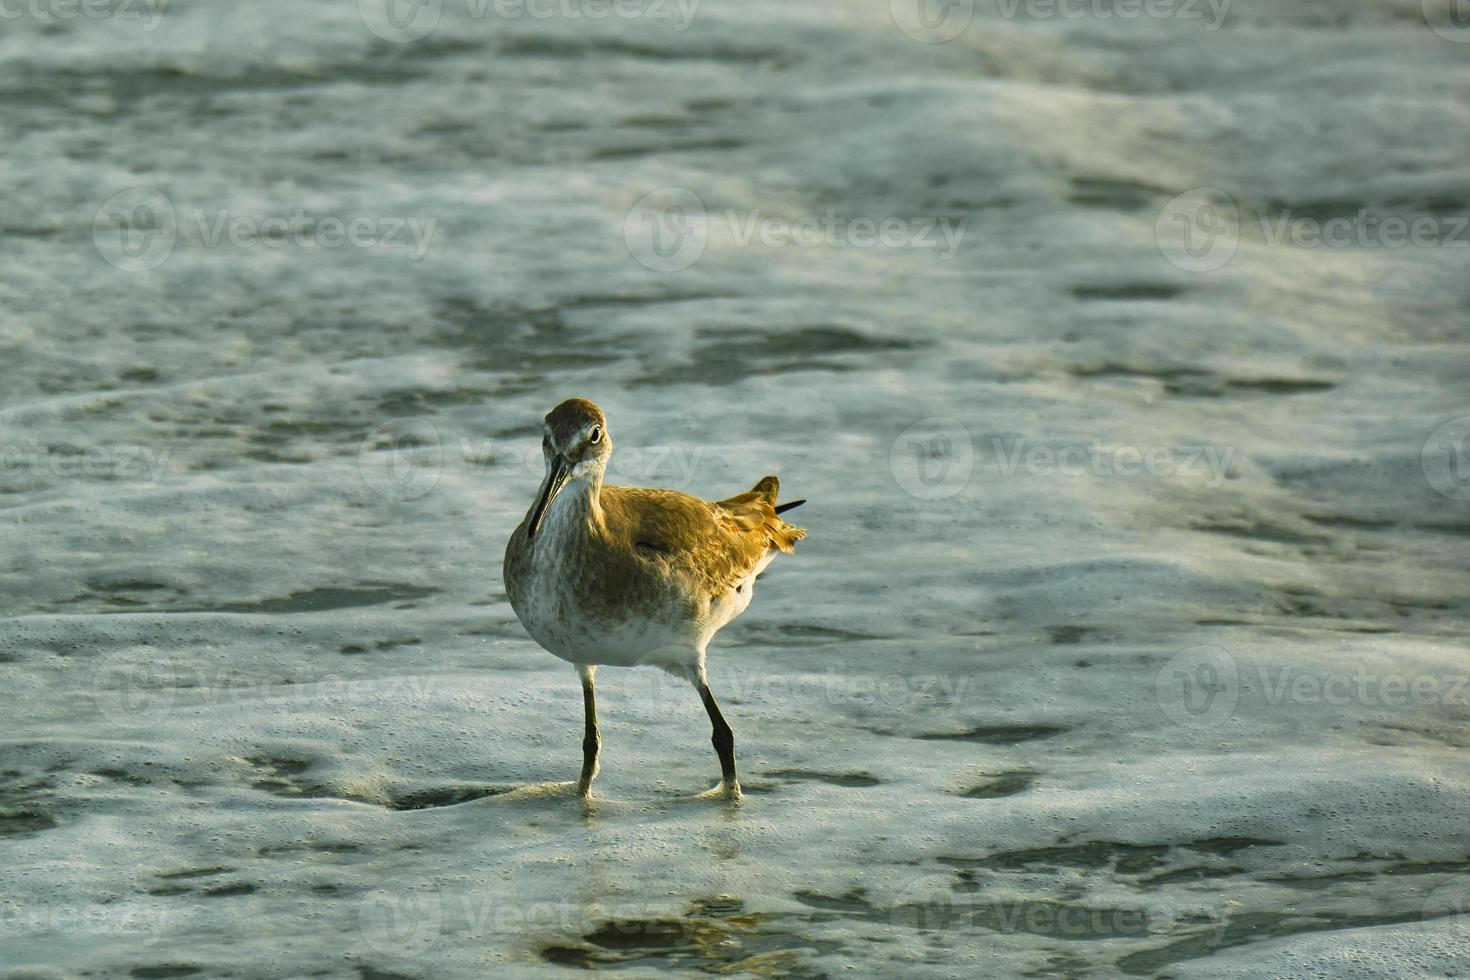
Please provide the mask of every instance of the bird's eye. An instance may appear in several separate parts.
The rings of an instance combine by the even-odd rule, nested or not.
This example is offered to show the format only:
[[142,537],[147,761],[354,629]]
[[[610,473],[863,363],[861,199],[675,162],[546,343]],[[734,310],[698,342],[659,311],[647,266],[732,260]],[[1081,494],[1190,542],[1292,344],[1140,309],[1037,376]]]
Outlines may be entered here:
[[603,431],[601,425],[594,425],[590,431],[588,439],[589,443],[595,444],[600,442],[603,435]]

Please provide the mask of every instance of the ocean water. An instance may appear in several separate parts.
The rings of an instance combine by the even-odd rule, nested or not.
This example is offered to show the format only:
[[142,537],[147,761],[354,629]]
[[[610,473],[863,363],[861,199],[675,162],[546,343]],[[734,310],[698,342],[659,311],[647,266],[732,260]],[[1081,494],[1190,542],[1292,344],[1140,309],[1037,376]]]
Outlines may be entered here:
[[[31,0],[0,7],[0,751],[0,975],[11,977],[436,977],[718,974],[775,977],[1444,977],[1470,974],[1470,384],[1470,29],[1447,2],[1188,2],[619,2],[108,0],[83,7]],[[763,576],[750,610],[711,645],[711,684],[734,728],[745,801],[694,800],[719,774],[698,697],[654,669],[600,672],[604,766],[590,807],[568,794],[580,762],[581,696],[573,672],[529,641],[505,600],[500,554],[540,480],[539,418],[573,394],[602,404],[618,447],[613,479],[723,498],[777,472],[810,537]]]

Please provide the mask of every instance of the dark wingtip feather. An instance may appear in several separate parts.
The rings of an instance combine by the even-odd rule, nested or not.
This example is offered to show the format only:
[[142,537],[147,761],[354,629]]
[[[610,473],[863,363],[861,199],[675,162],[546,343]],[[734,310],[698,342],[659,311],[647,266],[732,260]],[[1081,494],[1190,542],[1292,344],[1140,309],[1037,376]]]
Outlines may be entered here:
[[804,498],[775,506],[774,510],[777,515],[795,508],[807,502]]

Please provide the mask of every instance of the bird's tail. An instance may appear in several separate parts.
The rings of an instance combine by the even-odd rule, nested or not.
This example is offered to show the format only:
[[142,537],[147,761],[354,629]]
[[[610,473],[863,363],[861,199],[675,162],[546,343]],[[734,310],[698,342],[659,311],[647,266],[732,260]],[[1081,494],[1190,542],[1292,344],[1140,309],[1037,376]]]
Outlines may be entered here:
[[768,475],[757,482],[750,492],[759,496],[765,504],[771,507],[771,516],[765,524],[773,545],[781,551],[789,553],[794,550],[794,543],[805,536],[805,530],[780,520],[776,516],[805,502],[803,499],[780,505],[776,504],[779,488],[779,480],[773,475]]
[[777,476],[769,475],[757,482],[750,492],[757,494],[773,507],[775,513],[779,514],[797,507],[807,502],[804,498],[782,504],[776,504],[779,491],[779,482]]

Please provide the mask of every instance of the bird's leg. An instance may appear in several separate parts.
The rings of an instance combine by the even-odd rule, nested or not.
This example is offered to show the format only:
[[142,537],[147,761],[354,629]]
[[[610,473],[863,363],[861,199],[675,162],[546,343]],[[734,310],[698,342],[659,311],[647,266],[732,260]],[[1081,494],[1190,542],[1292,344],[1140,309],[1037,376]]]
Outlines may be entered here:
[[584,698],[584,716],[583,765],[577,789],[578,797],[589,798],[591,785],[598,771],[598,758],[600,746],[600,736],[597,719],[594,688],[595,666],[579,666]]
[[722,778],[721,789],[728,798],[739,798],[740,790],[735,767],[733,734],[706,683],[701,669],[701,675],[696,681],[697,688],[712,723],[712,743],[719,757],[722,769]]

